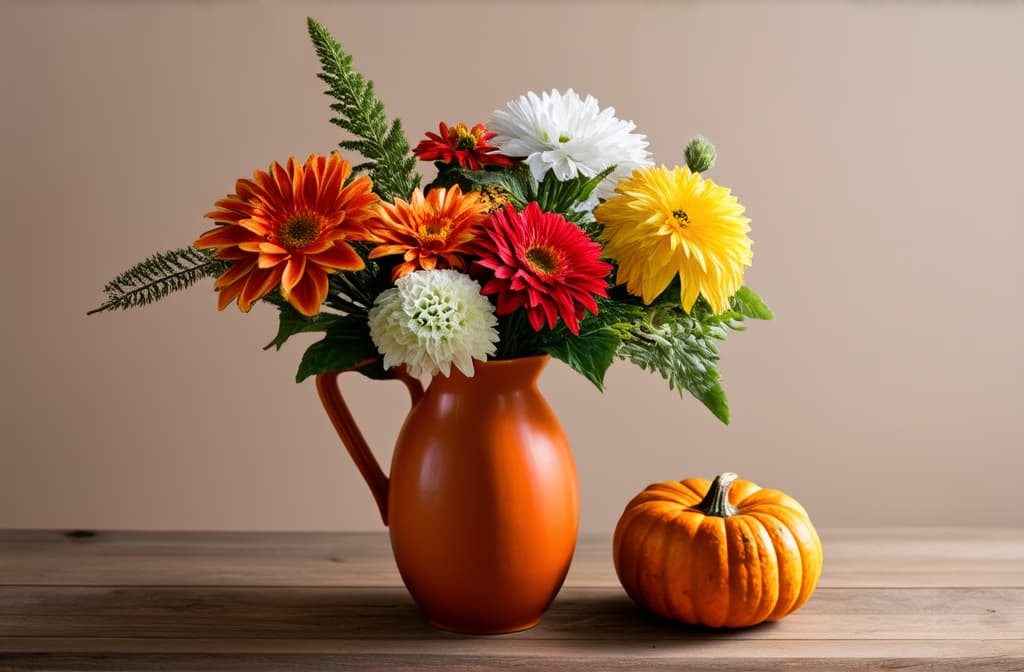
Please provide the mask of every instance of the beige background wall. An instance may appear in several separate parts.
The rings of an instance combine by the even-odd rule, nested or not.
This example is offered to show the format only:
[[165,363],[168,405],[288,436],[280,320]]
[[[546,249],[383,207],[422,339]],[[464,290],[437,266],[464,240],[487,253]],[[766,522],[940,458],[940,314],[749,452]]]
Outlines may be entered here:
[[[564,422],[578,461],[584,530],[609,531],[630,495],[652,481],[731,470],[800,498],[820,525],[1024,525],[1020,483],[1024,461],[1020,198],[1024,149],[1024,6],[1020,3],[376,2],[0,2],[0,108],[3,286],[0,526],[77,528],[379,529],[371,498],[319,409],[312,384],[291,382],[306,339],[277,353],[260,350],[276,330],[274,310],[217,312],[210,283],[142,311],[85,317],[108,278],[152,252],[187,244],[206,226],[200,216],[242,176],[277,159],[329,151],[337,141],[305,32],[305,16],[317,16],[345,44],[414,141],[441,120],[475,122],[526,90],[575,87],[636,122],[662,163],[677,163],[689,136],[700,131],[716,141],[721,156],[712,178],[733,188],[752,218],[755,260],[747,280],[769,300],[779,318],[729,339],[722,367],[735,421],[725,428],[692,399],[680,400],[659,379],[622,363],[612,368],[604,395],[557,362],[547,370],[541,386]],[[371,383],[353,375],[346,390],[385,463],[406,405],[400,385]]]

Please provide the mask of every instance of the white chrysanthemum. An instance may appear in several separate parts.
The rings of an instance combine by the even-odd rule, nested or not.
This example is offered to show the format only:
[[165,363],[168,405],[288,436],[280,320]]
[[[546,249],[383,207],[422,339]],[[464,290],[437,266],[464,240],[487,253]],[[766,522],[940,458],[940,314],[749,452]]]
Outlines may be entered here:
[[381,293],[370,310],[368,318],[371,338],[382,355],[385,370],[404,363],[412,376],[433,375],[440,371],[447,377],[453,364],[468,377],[474,374],[473,358],[483,360],[495,353],[498,336],[493,305],[480,292],[480,285],[463,273],[448,269],[411,272],[395,282],[396,286]]
[[610,198],[619,180],[630,175],[635,168],[652,166],[646,136],[632,132],[635,128],[634,122],[616,119],[614,108],[599,109],[597,100],[589,95],[584,100],[571,88],[563,94],[554,89],[539,96],[532,92],[508,103],[506,110],[496,110],[487,125],[487,130],[498,134],[491,142],[506,156],[524,158],[534,178],[540,181],[550,169],[560,182],[581,176],[592,177],[612,165],[618,166],[595,190],[595,195],[603,199]]

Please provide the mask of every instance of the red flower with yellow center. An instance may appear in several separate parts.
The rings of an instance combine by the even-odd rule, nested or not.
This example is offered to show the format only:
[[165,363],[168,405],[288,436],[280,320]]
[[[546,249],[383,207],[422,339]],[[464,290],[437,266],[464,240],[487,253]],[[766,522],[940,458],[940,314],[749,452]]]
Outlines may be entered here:
[[474,252],[480,257],[474,264],[474,269],[484,278],[481,294],[497,296],[497,315],[506,315],[523,307],[533,330],[539,331],[546,321],[548,328],[554,328],[559,316],[574,335],[579,333],[578,321],[583,319],[585,309],[596,315],[598,308],[595,297],[607,297],[607,277],[612,269],[610,264],[600,260],[601,247],[590,239],[579,227],[555,213],[543,213],[536,202],[530,202],[521,214],[510,207],[492,214],[474,246]]
[[487,132],[484,124],[478,124],[471,128],[460,122],[450,128],[442,121],[439,125],[440,135],[430,132],[426,133],[428,139],[421,141],[413,151],[423,161],[440,161],[473,170],[481,170],[483,166],[490,165],[510,168],[514,163],[507,157],[497,153],[498,148],[488,143],[497,133]]
[[394,204],[380,202],[378,217],[369,230],[372,241],[383,243],[372,250],[368,256],[372,259],[398,254],[403,254],[403,262],[394,268],[392,274],[393,281],[418,269],[448,268],[465,271],[466,265],[463,255],[468,251],[468,246],[478,233],[487,216],[479,195],[475,192],[465,193],[456,185],[449,189],[434,188],[425,196],[417,187],[409,202],[396,198]]
[[345,270],[361,270],[365,263],[345,240],[367,240],[366,225],[376,214],[377,198],[368,177],[360,177],[346,185],[353,168],[335,152],[329,157],[313,154],[302,165],[292,156],[285,168],[274,161],[267,172],[256,170],[252,180],[239,179],[234,193],[214,203],[218,209],[205,215],[219,225],[199,237],[193,247],[217,249],[216,257],[233,263],[216,281],[219,309],[223,309],[235,299],[241,311],[248,312],[252,304],[279,286],[282,297],[303,314],[309,316],[316,315],[328,292],[328,273]]

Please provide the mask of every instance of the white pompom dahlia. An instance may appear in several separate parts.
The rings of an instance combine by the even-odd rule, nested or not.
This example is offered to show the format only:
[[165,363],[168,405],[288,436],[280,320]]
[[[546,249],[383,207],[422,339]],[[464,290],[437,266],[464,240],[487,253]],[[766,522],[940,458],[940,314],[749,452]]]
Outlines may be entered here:
[[496,351],[495,344],[499,338],[496,328],[497,322],[492,304],[480,292],[480,285],[465,274],[451,269],[415,271],[396,280],[395,287],[380,293],[369,313],[370,336],[382,356],[385,370],[404,363],[412,376],[434,375],[439,372],[449,376],[452,363],[465,375],[472,376],[474,372],[473,359],[484,360]]
[[505,110],[496,110],[487,125],[488,130],[498,134],[491,140],[501,154],[511,157],[523,157],[534,178],[540,182],[549,169],[560,182],[581,176],[592,177],[614,164],[617,168],[595,190],[595,196],[605,199],[611,196],[619,180],[630,175],[635,168],[652,166],[646,136],[632,132],[635,128],[635,123],[615,118],[615,108],[600,109],[597,100],[589,95],[583,100],[572,88],[563,93],[554,89],[539,96],[532,91],[516,100],[510,101]]

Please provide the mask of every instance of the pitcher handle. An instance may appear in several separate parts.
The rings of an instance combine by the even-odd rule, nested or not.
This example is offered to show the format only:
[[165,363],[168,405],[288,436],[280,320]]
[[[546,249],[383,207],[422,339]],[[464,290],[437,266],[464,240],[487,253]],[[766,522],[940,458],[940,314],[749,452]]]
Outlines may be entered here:
[[[389,478],[381,468],[378,461],[373,454],[342,396],[338,382],[338,376],[346,371],[338,371],[316,375],[316,385],[319,397],[328,416],[359,471],[368,485],[379,509],[384,525],[388,525],[388,496]],[[416,405],[425,393],[420,382],[406,372],[403,366],[391,370],[392,375],[404,383],[410,395],[412,406]],[[368,362],[363,362],[348,371],[357,369]]]

